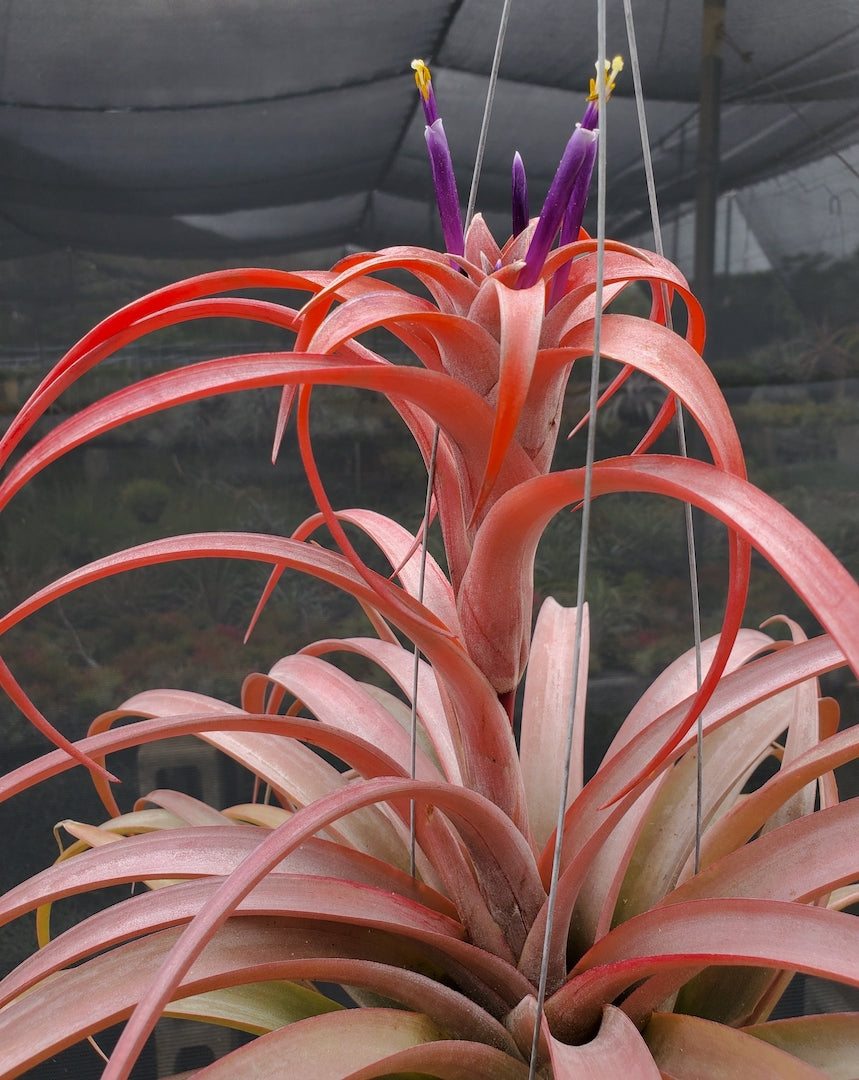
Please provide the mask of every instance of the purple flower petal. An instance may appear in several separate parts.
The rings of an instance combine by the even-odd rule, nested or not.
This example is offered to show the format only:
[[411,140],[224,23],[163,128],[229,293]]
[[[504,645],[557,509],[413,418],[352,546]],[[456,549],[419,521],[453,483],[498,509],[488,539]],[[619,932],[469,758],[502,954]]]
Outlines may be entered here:
[[523,160],[517,150],[514,155],[512,167],[512,231],[514,236],[518,235],[527,227],[529,220],[529,210],[526,175]]
[[454,172],[450,153],[441,118],[425,128],[425,136],[429,153],[438,207],[446,249],[451,254],[460,255],[464,254],[464,238],[461,214]]
[[592,160],[598,132],[584,128],[578,124],[568,143],[549,190],[533,237],[526,256],[526,264],[519,276],[518,288],[526,288],[535,284],[554,240],[557,234],[571,198],[577,177],[587,159]]
[[[596,157],[597,144],[595,140],[591,145],[587,155],[576,177],[568,205],[563,220],[559,243],[561,247],[577,240],[583,219]],[[548,307],[552,307],[563,295],[569,275],[570,264],[566,263],[553,274]]]
[[[596,79],[591,79],[588,103],[581,123],[577,125],[568,143],[548,193],[517,284],[519,288],[526,288],[535,284],[563,220],[568,221],[562,243],[574,240],[578,235],[591,178],[596,151],[599,98]],[[615,86],[614,80],[623,66],[622,57],[616,56],[613,60],[597,64],[597,71],[605,81],[605,101],[609,98]],[[552,292],[557,295],[557,286]]]
[[425,134],[446,250],[453,255],[463,255],[465,249],[462,219],[452,160],[442,121],[438,114],[429,69],[422,60],[416,59],[412,64],[427,123]]

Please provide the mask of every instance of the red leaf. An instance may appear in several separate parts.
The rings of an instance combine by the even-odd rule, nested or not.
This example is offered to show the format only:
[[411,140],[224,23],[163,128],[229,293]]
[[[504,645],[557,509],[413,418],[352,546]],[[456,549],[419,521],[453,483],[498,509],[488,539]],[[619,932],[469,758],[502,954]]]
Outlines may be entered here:
[[[109,316],[84,336],[54,367],[45,377],[16,416],[0,440],[0,463],[4,462],[23,436],[65,388],[84,372],[117,348],[152,328],[146,320],[168,310],[203,297],[233,289],[274,288],[317,290],[334,277],[331,271],[289,272],[270,269],[232,269],[204,274],[174,283],[140,298]],[[205,316],[206,311],[198,307],[192,310]],[[213,300],[213,311],[221,301]],[[142,324],[138,329],[132,329],[136,323]],[[175,321],[184,321],[185,316],[181,316]]]
[[483,479],[471,516],[472,523],[480,517],[505,461],[528,395],[540,340],[545,299],[545,287],[542,283],[530,289],[508,289],[491,279],[499,308],[500,334],[498,383],[494,425]]
[[101,559],[69,574],[36,593],[0,620],[0,635],[37,609],[78,587],[128,569],[188,558],[211,557],[248,559],[302,570],[346,590],[357,598],[377,608],[408,635],[435,668],[442,687],[451,730],[466,783],[501,808],[521,829],[526,830],[524,797],[515,744],[508,720],[492,689],[458,643],[453,641],[425,608],[400,590],[395,605],[385,599],[396,586],[379,577],[374,592],[342,557],[327,550],[288,539],[247,533],[192,534],[153,542]]
[[548,1024],[544,1025],[555,1080],[605,1080],[609,1076],[634,1080],[659,1080],[660,1073],[647,1046],[635,1026],[621,1010],[607,1004],[603,1011],[600,1026],[593,1039],[580,1045],[569,1045],[556,1039],[548,1029]]
[[837,767],[859,757],[859,728],[853,727],[839,732],[820,742],[773,776],[765,784],[729,809],[708,831],[702,845],[701,863],[703,867],[736,849],[749,840],[788,799],[808,783]]
[[[373,928],[438,947],[439,937],[465,938],[465,931],[458,922],[397,893],[321,873],[315,876],[277,870],[268,874],[236,907],[237,913],[276,919],[299,919],[306,922],[343,923],[352,928]],[[135,896],[87,919],[31,956],[1,983],[4,1004],[62,967],[128,939],[191,920],[210,902],[225,879],[212,873],[199,880],[187,880]],[[154,870],[153,878],[162,876],[158,867],[177,866],[179,862],[155,846],[122,840],[68,862],[84,859],[86,865],[73,874],[59,875],[61,888],[50,888],[44,880],[40,884],[45,903],[90,888],[149,878],[147,867]],[[228,867],[231,874],[265,839],[267,833],[260,832],[254,844],[231,846],[217,839],[213,846],[211,865]],[[200,845],[214,838],[202,833],[196,841]],[[189,874],[200,862],[189,859]]]
[[[238,1073],[270,1076],[279,1074],[286,1060],[310,1080],[359,1080],[406,1075],[425,1075],[444,1080],[527,1080],[528,1068],[522,1062],[494,1047],[464,1039],[454,1041],[442,1038],[442,1032],[429,1026],[426,1018],[410,1018],[408,1014],[385,1009],[351,1011],[345,1024],[324,1021],[324,1017],[316,1017],[277,1029],[195,1074],[202,1080],[232,1080]],[[437,1041],[403,1045],[414,1026],[413,1038],[434,1037]],[[332,1055],[330,1048],[335,1042],[340,1050]]]
[[0,685],[11,701],[33,725],[39,731],[64,752],[74,762],[87,768],[94,777],[99,777],[109,782],[118,782],[116,777],[104,770],[103,766],[87,757],[81,750],[54,727],[34,704],[14,677],[5,662],[0,657]]
[[546,1014],[553,1031],[572,1040],[586,1038],[598,1019],[601,1007],[644,978],[666,971],[677,971],[680,983],[697,969],[713,965],[746,966],[796,970],[859,986],[859,926],[851,916],[823,909],[778,901],[733,898],[695,901],[655,909],[618,926],[592,948],[575,967],[568,981],[546,1004]]

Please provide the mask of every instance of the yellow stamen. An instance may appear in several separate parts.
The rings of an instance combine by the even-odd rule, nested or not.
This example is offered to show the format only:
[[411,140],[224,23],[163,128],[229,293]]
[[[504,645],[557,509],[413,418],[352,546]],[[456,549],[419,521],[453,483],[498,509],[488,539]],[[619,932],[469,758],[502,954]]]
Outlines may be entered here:
[[411,63],[411,67],[415,73],[415,81],[420,92],[425,101],[429,99],[431,80],[430,70],[422,59],[414,59]]
[[[605,86],[605,98],[608,100],[615,88],[615,79],[624,66],[622,57],[618,55],[614,57],[612,61],[605,60],[603,63]],[[596,80],[591,77],[590,84],[590,92],[587,98],[588,102],[598,100],[599,93]],[[597,62],[596,66],[598,74],[601,66]]]

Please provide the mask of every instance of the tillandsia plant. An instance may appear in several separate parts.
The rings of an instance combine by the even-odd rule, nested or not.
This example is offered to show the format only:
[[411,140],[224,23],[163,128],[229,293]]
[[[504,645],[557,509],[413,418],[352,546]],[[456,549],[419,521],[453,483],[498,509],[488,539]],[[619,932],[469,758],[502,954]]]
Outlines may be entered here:
[[[110,819],[99,825],[65,822],[74,840],[57,863],[0,899],[4,922],[36,910],[41,948],[0,983],[0,1074],[6,1079],[120,1020],[127,1021],[103,1076],[125,1078],[161,1014],[225,1023],[259,1036],[194,1076],[353,1078],[406,1074],[447,1078],[603,1077],[853,1077],[859,1054],[859,1014],[768,1020],[793,971],[859,986],[859,923],[844,909],[859,898],[859,799],[839,802],[832,769],[859,755],[859,728],[838,731],[837,706],[819,695],[818,678],[846,664],[859,673],[859,586],[813,534],[746,479],[742,450],[726,403],[701,356],[705,321],[680,271],[653,253],[586,236],[580,227],[598,138],[598,117],[619,65],[607,65],[565,152],[540,217],[529,221],[524,168],[518,156],[513,167],[513,236],[500,248],[479,215],[463,230],[450,156],[426,64],[415,61],[447,251],[402,247],[350,256],[325,273],[243,269],[202,275],[154,292],[105,319],[52,369],[8,428],[1,446],[4,464],[57,396],[100,361],[156,329],[210,317],[254,320],[295,333],[292,350],[213,359],[143,379],[65,418],[11,461],[0,488],[2,506],[60,456],[124,423],[188,401],[258,387],[281,387],[274,452],[294,412],[299,454],[319,509],[288,536],[225,532],[163,537],[94,561],[45,586],[0,618],[0,635],[77,588],[137,568],[188,559],[250,559],[271,568],[260,610],[288,569],[325,580],[354,597],[368,617],[366,636],[318,640],[245,679],[238,706],[179,689],[146,689],[93,721],[87,738],[69,743],[2,662],[0,680],[9,698],[57,747],[2,779],[4,799],[73,767],[88,769]],[[727,601],[721,632],[667,667],[630,712],[593,776],[583,774],[589,615],[546,598],[533,622],[535,547],[551,518],[581,503],[588,496],[642,491],[690,503],[728,527]],[[341,384],[383,394],[413,437],[431,478],[424,525],[414,532],[372,508],[332,506],[314,455],[309,412],[314,389]],[[588,469],[551,471],[565,391],[575,361],[591,357],[600,315],[600,354],[663,386],[667,401],[642,444]],[[155,790],[122,813],[111,785],[111,753],[190,733],[248,768],[272,798],[218,809],[180,792]],[[811,641],[790,621],[788,641],[741,625],[754,547],[774,565],[825,628]],[[147,886],[52,938],[49,909],[56,899],[124,882]],[[651,452],[680,402],[704,435],[710,461]],[[634,283],[650,290],[649,318],[601,310]],[[379,326],[403,343],[413,362],[396,366],[361,340]],[[356,680],[336,663],[356,653],[379,673],[378,687]],[[301,309],[246,295],[280,288],[309,294]],[[702,730],[700,842],[696,844],[697,722]],[[759,762],[777,759],[772,777],[743,794]],[[670,328],[669,306],[685,309],[684,336]],[[444,553],[436,560],[424,544],[431,529]],[[325,992],[339,983],[353,1008]],[[390,283],[393,269],[416,289]],[[572,722],[570,762],[562,758]]]

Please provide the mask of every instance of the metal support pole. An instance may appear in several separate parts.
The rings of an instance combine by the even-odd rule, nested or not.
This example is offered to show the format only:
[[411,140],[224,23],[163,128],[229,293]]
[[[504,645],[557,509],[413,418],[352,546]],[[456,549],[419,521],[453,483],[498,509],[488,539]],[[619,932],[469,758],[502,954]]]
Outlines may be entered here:
[[722,43],[724,35],[726,0],[703,0],[699,124],[696,169],[696,196],[694,282],[696,292],[706,314],[710,314],[712,303],[715,249],[715,223],[718,192],[719,139],[722,59]]

